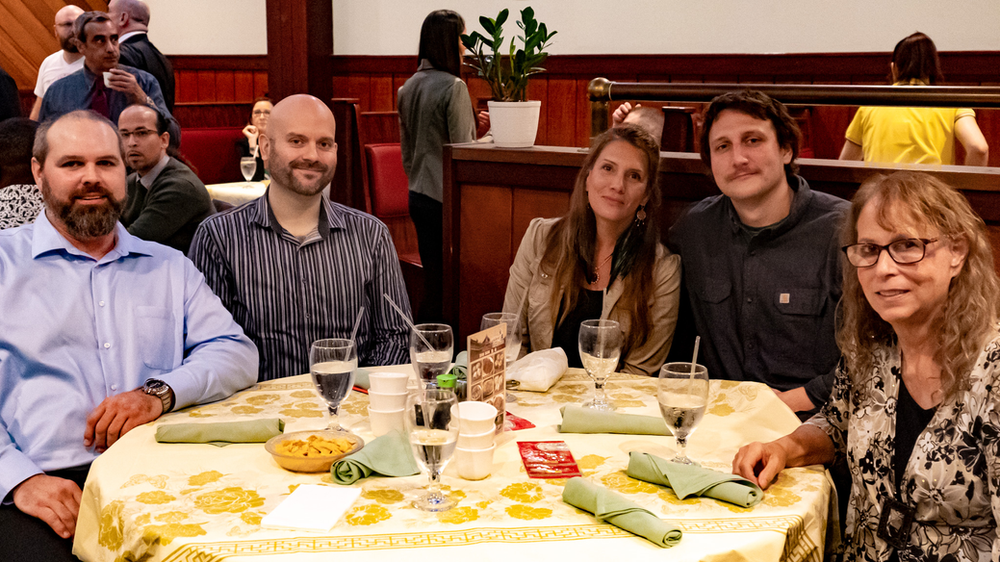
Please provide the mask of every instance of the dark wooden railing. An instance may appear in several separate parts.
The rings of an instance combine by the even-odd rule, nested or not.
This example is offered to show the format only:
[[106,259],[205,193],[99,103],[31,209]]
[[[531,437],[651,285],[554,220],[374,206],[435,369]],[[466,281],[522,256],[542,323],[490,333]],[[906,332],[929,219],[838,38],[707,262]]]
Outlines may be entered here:
[[737,90],[750,89],[758,90],[786,104],[810,105],[953,107],[1000,109],[1000,87],[970,86],[908,86],[904,88],[893,86],[766,84],[744,84],[726,83],[708,84],[614,82],[603,78],[594,78],[588,86],[588,95],[591,105],[591,135],[595,136],[608,128],[610,101],[623,100],[680,102],[708,102],[718,95]]

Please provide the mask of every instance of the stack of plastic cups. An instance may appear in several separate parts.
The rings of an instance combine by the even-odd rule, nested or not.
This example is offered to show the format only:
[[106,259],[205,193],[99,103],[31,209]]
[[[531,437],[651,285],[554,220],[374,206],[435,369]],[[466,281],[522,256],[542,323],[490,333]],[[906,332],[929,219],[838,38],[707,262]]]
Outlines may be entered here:
[[497,409],[488,403],[473,401],[465,401],[452,408],[452,415],[461,418],[460,430],[454,459],[460,477],[467,480],[481,480],[491,475],[495,442]]
[[402,373],[374,372],[369,375],[370,386],[368,395],[370,404],[368,408],[369,417],[373,434],[377,437],[398,429],[400,431],[404,431],[403,420],[404,409],[408,393],[407,388],[408,375]]

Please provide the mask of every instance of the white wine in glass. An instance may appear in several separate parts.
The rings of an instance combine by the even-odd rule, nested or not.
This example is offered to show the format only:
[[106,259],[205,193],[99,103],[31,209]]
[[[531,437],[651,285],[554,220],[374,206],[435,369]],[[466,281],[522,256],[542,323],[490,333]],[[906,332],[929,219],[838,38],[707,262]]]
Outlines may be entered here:
[[257,166],[256,158],[252,156],[247,157],[241,157],[240,161],[241,171],[246,183],[245,187],[250,187],[250,180],[255,175]]
[[587,373],[595,381],[595,392],[593,400],[584,404],[583,407],[603,411],[614,411],[614,407],[607,399],[605,391],[605,384],[610,375],[616,371],[620,358],[623,341],[623,336],[619,323],[612,320],[586,320],[581,323],[579,334],[579,351],[582,364]]
[[452,418],[452,407],[458,404],[455,393],[448,389],[424,389],[408,396],[404,413],[404,423],[415,459],[429,477],[427,492],[413,501],[413,506],[424,511],[436,512],[449,510],[457,503],[440,491],[440,475],[450,460],[456,447],[461,421],[458,417]]
[[666,363],[661,369],[658,381],[657,398],[662,416],[675,437],[679,450],[677,456],[671,461],[683,464],[690,464],[694,462],[686,456],[687,439],[697,426],[703,417],[707,406],[709,390],[709,381],[706,367],[700,365],[687,362]]
[[311,378],[318,392],[327,404],[330,418],[329,429],[337,431],[346,431],[339,424],[339,405],[350,391],[353,385],[357,368],[357,353],[353,341],[348,339],[335,338],[319,340],[312,344],[309,357]]

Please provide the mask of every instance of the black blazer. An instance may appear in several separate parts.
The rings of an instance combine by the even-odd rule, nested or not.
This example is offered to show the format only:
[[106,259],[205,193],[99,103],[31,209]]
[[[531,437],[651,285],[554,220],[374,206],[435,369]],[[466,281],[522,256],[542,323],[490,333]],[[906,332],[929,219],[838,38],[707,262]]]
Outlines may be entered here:
[[120,63],[147,71],[155,77],[161,88],[163,97],[168,110],[173,114],[175,97],[175,82],[172,67],[169,61],[149,40],[146,33],[140,33],[130,37],[120,44]]

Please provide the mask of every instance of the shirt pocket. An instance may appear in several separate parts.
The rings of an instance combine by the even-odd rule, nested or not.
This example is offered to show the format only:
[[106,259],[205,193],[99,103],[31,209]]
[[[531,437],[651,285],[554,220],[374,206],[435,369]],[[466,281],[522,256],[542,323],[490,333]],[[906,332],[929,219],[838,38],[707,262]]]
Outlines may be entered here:
[[136,310],[136,321],[137,339],[139,347],[138,353],[145,365],[150,369],[163,370],[172,370],[174,366],[174,357],[176,349],[175,324],[174,314],[167,308],[148,306],[139,306]]
[[731,294],[731,284],[728,280],[714,279],[707,279],[697,286],[694,291],[697,297],[702,301],[712,304],[717,304],[721,303],[729,298]]
[[825,309],[827,300],[825,292],[818,289],[806,289],[799,288],[788,290],[777,290],[773,297],[773,305],[778,313],[774,328],[776,352],[781,356],[799,363],[812,363],[816,360],[826,361],[826,357],[820,357],[833,340],[834,335],[831,327],[829,333],[824,333]]

